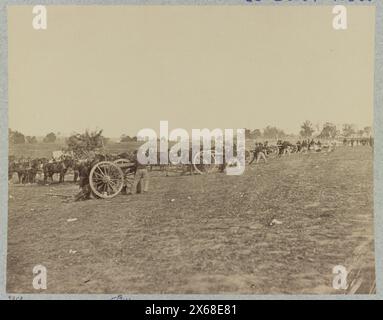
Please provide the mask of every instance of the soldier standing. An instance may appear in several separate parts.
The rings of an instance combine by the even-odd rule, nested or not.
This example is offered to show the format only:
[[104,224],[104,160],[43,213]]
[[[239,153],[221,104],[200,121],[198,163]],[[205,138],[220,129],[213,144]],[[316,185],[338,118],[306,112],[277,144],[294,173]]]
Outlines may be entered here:
[[300,140],[296,143],[296,150],[299,154],[301,152],[302,148],[302,146]]
[[147,166],[146,164],[143,164],[139,161],[138,156],[139,155],[137,151],[135,151],[135,174],[134,181],[132,187],[131,194],[140,193],[144,193],[148,192],[149,182],[149,175],[148,171]]
[[261,143],[256,143],[255,148],[253,152],[254,155],[252,160],[249,162],[249,166],[255,159],[257,164],[261,158],[262,159],[266,162],[267,162],[266,156],[265,153],[266,153],[264,145]]

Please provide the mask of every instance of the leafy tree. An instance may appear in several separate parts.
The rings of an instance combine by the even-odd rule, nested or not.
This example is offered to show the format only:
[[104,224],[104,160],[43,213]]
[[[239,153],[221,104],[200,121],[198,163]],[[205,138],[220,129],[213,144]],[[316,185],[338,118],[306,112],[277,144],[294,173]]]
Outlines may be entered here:
[[125,134],[121,136],[120,141],[121,142],[129,142],[134,141],[134,139],[128,135],[125,135]]
[[81,134],[74,134],[69,137],[66,141],[67,146],[66,151],[73,152],[76,157],[81,157],[86,156],[89,152],[98,150],[103,148],[105,143],[105,139],[102,135],[102,130],[90,132],[88,130]]
[[367,136],[371,136],[372,132],[372,128],[371,126],[367,126],[366,128],[365,126],[363,130],[365,135]]
[[356,129],[357,130],[355,125],[353,124],[344,124],[343,127],[343,135],[347,137],[351,136],[351,135],[356,133]]
[[26,136],[25,138],[26,142],[30,144],[34,144],[37,143],[37,138],[34,136]]
[[335,138],[338,132],[337,131],[336,125],[333,124],[329,122],[328,122],[323,125],[323,128],[319,136],[318,137],[320,138],[331,139]]
[[43,142],[46,143],[54,143],[56,140],[56,135],[52,132],[49,133],[44,137]]
[[284,131],[279,129],[275,127],[269,126],[267,126],[263,131],[263,136],[264,138],[273,139],[281,138],[285,136],[285,135]]
[[25,136],[21,133],[17,131],[12,131],[10,128],[8,132],[9,143],[12,144],[24,144],[25,142]]
[[310,138],[315,130],[313,127],[313,125],[310,121],[306,120],[301,126],[301,128],[300,135],[305,138]]
[[260,129],[256,129],[251,132],[251,137],[255,139],[261,138],[262,137],[262,133]]

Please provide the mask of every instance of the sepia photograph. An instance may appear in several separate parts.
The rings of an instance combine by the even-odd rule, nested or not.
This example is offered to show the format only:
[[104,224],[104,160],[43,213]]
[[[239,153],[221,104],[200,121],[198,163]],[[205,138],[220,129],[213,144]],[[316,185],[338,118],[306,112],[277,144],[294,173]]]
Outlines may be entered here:
[[338,4],[309,6],[215,5],[11,5],[7,7],[8,76],[8,191],[6,271],[6,292],[12,294],[106,294],[121,298],[136,294],[219,295],[376,295],[374,211],[374,108],[375,6]]

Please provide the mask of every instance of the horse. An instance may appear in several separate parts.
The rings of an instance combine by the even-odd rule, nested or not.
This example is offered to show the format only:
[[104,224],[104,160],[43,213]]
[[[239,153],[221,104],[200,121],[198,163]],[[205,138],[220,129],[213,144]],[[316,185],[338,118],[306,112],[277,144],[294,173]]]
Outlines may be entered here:
[[78,178],[79,178],[80,165],[80,161],[70,156],[64,156],[61,161],[63,162],[66,169],[65,168],[64,176],[68,170],[68,169],[72,169],[73,171],[73,182],[76,183]]
[[27,177],[27,172],[29,164],[28,165],[28,160],[22,158],[18,160],[13,163],[12,168],[13,172],[16,172],[18,177],[18,183],[26,183]]
[[59,174],[59,183],[60,183],[64,182],[66,171],[67,173],[69,163],[69,159],[63,159],[65,160],[61,160],[57,161],[55,160],[51,162],[45,162],[43,165],[44,179],[44,183],[45,183],[49,182],[48,181],[49,178],[52,183],[53,181],[53,175],[55,174]]
[[42,160],[40,159],[33,159],[28,162],[28,165],[24,173],[24,179],[26,183],[35,183],[36,181],[36,177],[37,173],[42,166]]
[[9,157],[8,164],[8,180],[11,180],[13,177],[14,173],[15,173],[17,168],[16,161],[14,158],[15,157]]

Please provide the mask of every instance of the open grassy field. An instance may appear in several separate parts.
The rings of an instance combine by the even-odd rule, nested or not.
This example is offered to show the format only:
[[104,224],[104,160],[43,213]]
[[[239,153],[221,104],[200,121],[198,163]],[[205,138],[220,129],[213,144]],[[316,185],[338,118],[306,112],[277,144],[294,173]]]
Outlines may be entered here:
[[241,177],[222,174],[165,177],[162,172],[152,172],[149,193],[144,195],[118,196],[110,200],[91,200],[73,203],[64,198],[45,195],[51,193],[74,195],[79,187],[71,183],[44,185],[20,185],[10,182],[9,187],[8,251],[7,262],[7,291],[11,293],[37,292],[32,287],[34,265],[43,264],[48,270],[48,288],[43,292],[56,293],[241,293],[245,294],[300,293],[347,293],[351,290],[335,290],[332,286],[334,265],[344,265],[349,272],[348,283],[358,293],[369,293],[374,281],[373,182],[373,153],[370,147],[340,147],[331,153],[297,154],[249,166]]

